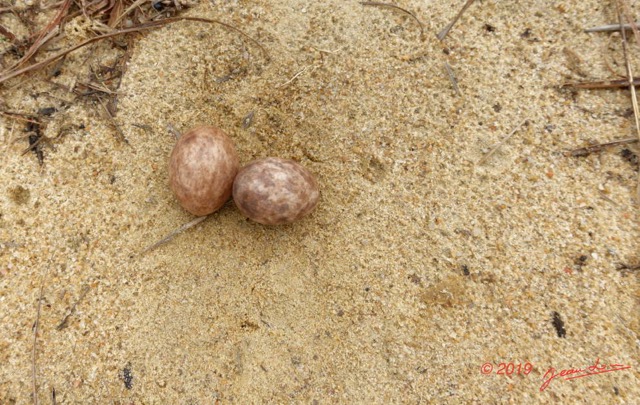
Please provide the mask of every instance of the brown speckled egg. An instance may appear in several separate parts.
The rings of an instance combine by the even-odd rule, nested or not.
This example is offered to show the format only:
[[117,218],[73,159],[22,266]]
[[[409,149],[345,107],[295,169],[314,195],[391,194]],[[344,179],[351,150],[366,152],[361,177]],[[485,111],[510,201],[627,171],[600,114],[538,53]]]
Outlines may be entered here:
[[236,177],[233,187],[233,198],[241,213],[250,219],[265,225],[273,225],[289,223],[301,218],[311,212],[317,205],[319,198],[319,193],[317,181],[309,171],[295,161],[278,158],[265,158],[251,162],[241,169]]
[[202,216],[213,213],[228,201],[231,195],[233,182],[239,168],[239,160],[232,141],[223,131],[215,127],[207,126],[200,126],[192,129],[181,135],[174,147],[170,157],[169,168],[169,174],[170,186],[183,208],[195,215]]

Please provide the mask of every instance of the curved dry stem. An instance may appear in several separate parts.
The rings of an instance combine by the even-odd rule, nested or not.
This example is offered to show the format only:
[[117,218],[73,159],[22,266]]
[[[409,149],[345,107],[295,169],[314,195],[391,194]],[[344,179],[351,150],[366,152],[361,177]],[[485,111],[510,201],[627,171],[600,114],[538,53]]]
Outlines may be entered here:
[[386,8],[394,9],[402,12],[410,16],[416,21],[420,28],[421,33],[421,37],[424,37],[424,27],[422,23],[414,13],[408,10],[391,3],[387,3],[371,1],[364,1],[359,3],[364,6],[372,6]]
[[4,72],[0,77],[0,84],[6,81],[21,75],[41,68],[61,58],[74,51],[94,42],[124,34],[142,31],[181,21],[193,21],[220,25],[230,30],[238,33],[259,47],[263,53],[267,61],[271,60],[268,53],[264,47],[256,40],[239,29],[229,24],[216,20],[194,17],[175,17],[146,23],[133,27],[119,30],[106,34],[101,35],[84,41],[70,48],[60,52],[42,61],[21,69],[12,71],[13,67]]
[[155,249],[160,246],[169,242],[176,236],[181,233],[193,227],[202,222],[210,216],[208,215],[206,216],[202,216],[195,219],[187,223],[176,229],[159,241],[147,247],[140,252],[139,255],[143,255],[143,254]]

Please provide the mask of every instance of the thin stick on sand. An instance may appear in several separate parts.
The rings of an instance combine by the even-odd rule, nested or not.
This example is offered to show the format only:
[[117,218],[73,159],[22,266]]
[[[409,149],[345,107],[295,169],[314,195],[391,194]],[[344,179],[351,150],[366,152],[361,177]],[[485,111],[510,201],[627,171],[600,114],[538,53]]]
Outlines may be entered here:
[[58,33],[59,27],[62,21],[67,14],[72,1],[70,0],[65,0],[62,4],[58,12],[54,17],[38,34],[34,42],[24,55],[10,70],[15,70],[21,66],[33,57],[41,47]]
[[597,152],[605,148],[609,147],[618,146],[624,144],[634,143],[639,141],[639,138],[633,137],[598,144],[585,147],[578,148],[567,151],[566,154],[567,156],[580,157],[586,156],[592,153]]
[[41,306],[45,281],[49,271],[49,266],[48,264],[45,273],[41,277],[41,282],[39,296],[38,300],[36,317],[33,328],[32,368],[32,383],[33,401],[34,405],[38,405],[37,386],[37,368],[36,364],[37,360],[37,336],[39,327],[39,323],[41,310]]
[[[562,84],[561,87],[565,88],[586,89],[602,89],[623,88],[629,86],[629,79],[621,79],[619,80],[593,81],[594,82],[570,82]],[[634,86],[640,85],[640,78],[636,77],[632,79]]]
[[146,0],[137,0],[123,12],[118,15],[113,21],[111,27],[115,27],[116,26],[132,11],[138,7],[145,3]]
[[128,142],[124,133],[120,127],[116,122],[114,117],[109,110],[106,104],[101,100],[99,100],[99,102],[103,108],[104,111],[109,121],[115,129],[117,133],[118,136],[116,138],[119,142],[123,142],[128,143]]
[[462,8],[450,23],[446,26],[436,35],[439,40],[443,40],[461,16],[466,10],[469,6],[470,7],[474,0],[467,0],[463,7]]
[[481,165],[488,160],[488,158],[492,156],[500,147],[514,135],[517,131],[519,129],[528,121],[525,119],[519,124],[504,138],[492,147],[492,149],[481,158],[476,164],[477,166]]
[[[628,30],[631,29],[631,24],[609,24],[607,25],[599,26],[585,29],[584,31],[585,33],[604,32],[614,32],[619,31],[622,29],[620,28]],[[638,25],[637,21],[635,24]]]
[[378,7],[389,8],[397,10],[402,12],[408,15],[417,22],[420,28],[422,38],[424,35],[424,27],[422,23],[414,13],[410,11],[393,4],[389,3],[369,1],[360,2],[361,5],[366,6],[373,6]]
[[9,111],[0,111],[0,115],[6,116],[7,117],[13,120],[17,120],[36,124],[40,124],[40,122],[33,118],[33,116],[29,114],[11,112]]
[[203,216],[195,219],[187,223],[176,229],[159,241],[147,247],[139,253],[141,255],[150,251],[172,240],[176,236],[181,233],[189,229],[202,222],[210,216]]
[[275,86],[275,88],[280,88],[285,86],[291,83],[292,82],[306,71],[309,67],[309,66],[310,65],[306,66],[295,74],[289,79],[285,82],[281,84]]
[[252,42],[259,47],[268,61],[270,58],[265,48],[256,40],[237,28],[229,24],[216,20],[194,17],[175,17],[161,20],[148,22],[134,27],[118,30],[86,40],[68,49],[61,51],[54,55],[41,61],[20,69],[14,70],[15,66],[1,73],[0,82],[1,83],[18,76],[44,67],[64,56],[91,43],[123,34],[137,32],[148,29],[156,28],[164,25],[181,21],[193,21],[220,25],[230,30],[238,33]]
[[451,83],[456,94],[456,95],[461,96],[461,92],[458,85],[457,80],[452,69],[450,65],[445,61],[444,65],[449,77]]
[[9,41],[14,42],[16,38],[14,34],[5,27],[1,25],[0,26],[0,35],[5,36]]
[[[640,114],[633,77],[633,74],[628,53],[628,43],[625,29],[621,29],[622,43],[627,72],[627,77],[631,94],[635,125],[636,129],[636,134],[640,140],[640,120],[639,118]],[[625,17],[631,25],[637,43],[640,44],[640,34],[634,22],[632,21],[628,12],[628,4],[625,4]],[[621,10],[623,6],[620,1],[615,2],[620,25],[623,26],[623,13]],[[640,204],[640,176],[639,174],[636,190],[636,201]]]

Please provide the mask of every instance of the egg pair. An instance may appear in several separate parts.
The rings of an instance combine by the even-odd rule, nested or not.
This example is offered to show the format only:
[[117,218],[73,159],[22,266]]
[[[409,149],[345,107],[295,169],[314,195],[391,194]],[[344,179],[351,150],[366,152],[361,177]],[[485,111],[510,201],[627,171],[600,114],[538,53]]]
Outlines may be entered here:
[[192,129],[180,136],[171,153],[169,164],[169,174],[170,186],[182,207],[194,215],[201,216],[211,214],[223,206],[232,195],[236,205],[243,215],[261,224],[270,225],[290,223],[301,218],[311,212],[317,205],[319,198],[318,184],[313,175],[304,167],[292,160],[271,157],[252,161],[240,170],[238,156],[232,141],[221,129],[210,126],[200,126]]

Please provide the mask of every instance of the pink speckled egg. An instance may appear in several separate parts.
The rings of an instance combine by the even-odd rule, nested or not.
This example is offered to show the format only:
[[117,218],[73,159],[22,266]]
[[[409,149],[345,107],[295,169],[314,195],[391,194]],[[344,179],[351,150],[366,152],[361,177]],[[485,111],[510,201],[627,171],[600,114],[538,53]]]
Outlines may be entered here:
[[267,225],[273,225],[290,223],[297,220],[310,213],[316,206],[320,196],[317,182],[312,174],[305,168],[293,160],[269,157],[250,162],[238,172],[233,185],[233,200],[243,215],[256,222]]
[[169,179],[171,188],[183,208],[195,215],[200,216],[211,214],[220,208],[231,197],[233,182],[239,168],[239,160],[232,140],[220,129],[210,126],[200,126],[192,129],[181,135],[174,147],[170,157],[169,166]]

